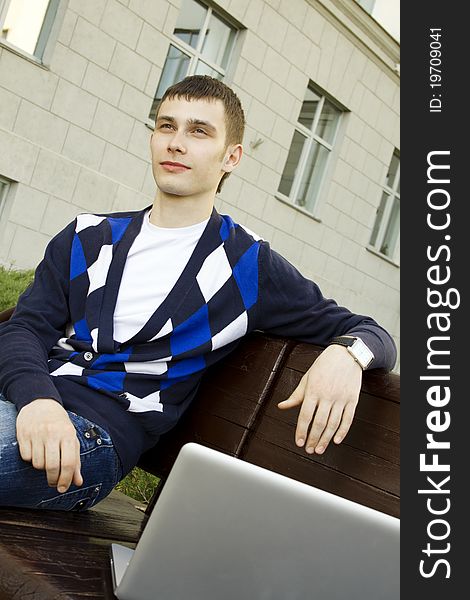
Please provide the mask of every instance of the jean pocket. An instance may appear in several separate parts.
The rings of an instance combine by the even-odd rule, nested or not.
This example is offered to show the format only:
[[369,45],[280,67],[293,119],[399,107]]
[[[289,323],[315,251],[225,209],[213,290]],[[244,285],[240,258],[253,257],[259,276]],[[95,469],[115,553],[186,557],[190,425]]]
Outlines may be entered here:
[[112,440],[108,432],[101,427],[85,418],[69,411],[68,414],[76,430],[78,438],[80,442],[81,449],[81,453],[86,452],[99,446],[106,446],[108,447],[113,445]]
[[42,501],[36,505],[36,508],[50,510],[73,511],[83,511],[91,508],[97,499],[101,491],[102,483],[84,488],[83,488],[57,495],[50,499]]

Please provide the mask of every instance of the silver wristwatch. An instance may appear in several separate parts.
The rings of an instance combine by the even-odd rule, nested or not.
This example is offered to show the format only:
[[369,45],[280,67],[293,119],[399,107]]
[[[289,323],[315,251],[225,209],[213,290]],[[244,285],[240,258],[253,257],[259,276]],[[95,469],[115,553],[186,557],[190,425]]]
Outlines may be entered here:
[[335,344],[345,346],[350,354],[363,370],[367,369],[373,360],[375,356],[361,338],[352,336],[340,336],[334,338],[330,341],[329,345]]

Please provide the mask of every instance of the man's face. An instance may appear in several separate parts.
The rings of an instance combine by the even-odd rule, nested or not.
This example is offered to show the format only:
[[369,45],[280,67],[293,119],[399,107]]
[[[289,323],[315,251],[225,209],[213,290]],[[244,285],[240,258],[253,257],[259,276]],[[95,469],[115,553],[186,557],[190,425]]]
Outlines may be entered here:
[[227,163],[230,152],[226,145],[226,129],[223,103],[219,100],[192,99],[176,98],[164,100],[157,114],[155,129],[151,139],[152,166],[154,178],[159,189],[166,194],[181,196],[198,196],[216,193],[217,187],[223,173],[233,169],[231,162]]

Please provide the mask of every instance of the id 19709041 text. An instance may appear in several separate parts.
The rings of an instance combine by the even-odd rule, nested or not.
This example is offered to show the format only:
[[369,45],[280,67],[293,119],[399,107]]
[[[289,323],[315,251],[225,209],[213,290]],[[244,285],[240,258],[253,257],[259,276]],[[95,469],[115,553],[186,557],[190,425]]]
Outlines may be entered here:
[[429,103],[429,112],[434,113],[440,113],[442,110],[442,45],[441,41],[442,33],[441,28],[431,28],[429,31],[430,42],[429,40],[429,85],[431,89],[431,97]]

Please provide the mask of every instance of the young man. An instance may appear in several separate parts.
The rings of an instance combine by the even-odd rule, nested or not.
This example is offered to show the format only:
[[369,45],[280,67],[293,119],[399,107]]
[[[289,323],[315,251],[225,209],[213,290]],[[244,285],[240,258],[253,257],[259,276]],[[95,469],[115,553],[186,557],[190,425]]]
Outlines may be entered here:
[[172,428],[192,400],[205,369],[231,351],[242,336],[256,328],[327,346],[280,409],[301,405],[294,442],[309,452],[323,453],[331,439],[339,444],[348,432],[358,399],[363,368],[393,367],[396,351],[391,337],[371,318],[353,314],[322,296],[320,289],[250,231],[214,210],[214,198],[222,182],[241,162],[244,115],[238,97],[225,84],[206,76],[192,76],[169,88],[161,101],[151,142],[152,167],[157,189],[153,206],[143,210],[109,215],[82,214],[51,241],[36,272],[34,283],[21,297],[12,319],[0,327],[0,482],[0,505],[72,509],[86,509],[107,495],[162,433]]

